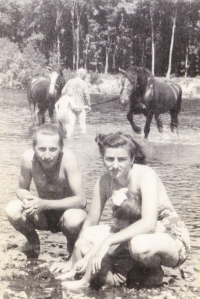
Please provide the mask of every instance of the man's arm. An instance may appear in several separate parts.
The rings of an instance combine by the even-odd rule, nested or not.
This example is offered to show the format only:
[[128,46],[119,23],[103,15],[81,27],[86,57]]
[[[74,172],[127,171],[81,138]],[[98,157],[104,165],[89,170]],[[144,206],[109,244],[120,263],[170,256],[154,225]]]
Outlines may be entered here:
[[19,180],[19,187],[16,192],[18,198],[23,201],[31,196],[32,198],[32,195],[29,190],[30,190],[30,186],[32,178],[32,165],[33,151],[31,150],[27,150],[23,153],[21,161],[21,168]]
[[84,90],[84,96],[86,100],[88,106],[90,107],[91,106],[91,102],[89,90],[88,86],[86,82],[83,83],[85,83]]

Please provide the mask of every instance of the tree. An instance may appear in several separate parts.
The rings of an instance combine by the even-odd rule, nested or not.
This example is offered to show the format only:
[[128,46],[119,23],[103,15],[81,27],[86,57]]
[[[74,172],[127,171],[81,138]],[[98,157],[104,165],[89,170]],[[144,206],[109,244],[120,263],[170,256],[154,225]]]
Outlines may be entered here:
[[171,41],[170,46],[169,59],[168,70],[166,76],[168,78],[170,77],[171,71],[172,56],[174,41],[175,28],[176,26],[177,12],[178,0],[174,1],[175,3],[175,9],[174,16],[170,17],[172,18],[172,24],[173,22],[172,28]]

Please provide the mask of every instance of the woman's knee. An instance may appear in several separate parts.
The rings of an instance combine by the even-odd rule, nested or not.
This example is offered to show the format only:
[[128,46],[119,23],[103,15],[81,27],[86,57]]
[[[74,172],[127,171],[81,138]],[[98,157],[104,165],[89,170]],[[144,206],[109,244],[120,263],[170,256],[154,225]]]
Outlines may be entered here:
[[71,233],[78,233],[80,230],[84,221],[85,221],[86,217],[86,212],[82,211],[84,210],[76,209],[70,209],[66,211],[65,211],[61,219],[60,226],[61,224],[61,228],[66,229]]
[[8,203],[5,210],[6,212],[6,216],[7,214],[8,219],[15,221],[21,218],[22,213],[23,209],[22,206],[22,202],[20,200],[16,199],[17,200],[13,200]]
[[151,243],[147,235],[140,235],[131,239],[130,244],[130,250],[131,254],[133,257],[137,256],[137,257],[139,256],[144,258],[150,255],[155,253],[152,247],[152,241]]

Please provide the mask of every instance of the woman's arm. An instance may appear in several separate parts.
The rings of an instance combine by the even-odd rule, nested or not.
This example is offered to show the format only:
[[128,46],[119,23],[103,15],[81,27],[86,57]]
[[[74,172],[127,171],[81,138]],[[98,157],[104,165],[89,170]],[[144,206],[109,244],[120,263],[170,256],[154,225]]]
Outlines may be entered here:
[[122,244],[120,243],[126,242],[130,240],[134,237],[141,234],[145,234],[154,232],[156,225],[157,221],[158,209],[158,194],[159,190],[158,185],[158,177],[154,171],[150,168],[145,166],[144,170],[140,176],[138,185],[141,193],[142,200],[141,219],[132,224],[126,228],[114,234],[109,235],[101,244],[98,249],[94,256],[92,264],[93,272],[98,271],[101,267],[101,262],[103,258],[108,252],[111,245]]
[[107,180],[106,182],[105,176],[104,176],[97,180],[93,192],[93,196],[90,207],[88,215],[83,225],[82,230],[89,226],[96,225],[98,224],[104,208],[107,198],[105,190],[107,190],[106,184],[107,186],[108,182]]
[[159,196],[158,177],[154,170],[146,166],[145,167],[141,174],[139,178],[139,182],[138,183],[141,194],[142,201],[141,214],[141,219],[132,224],[126,228],[108,237],[108,241],[110,242],[110,245],[119,244],[131,240],[135,236],[142,234],[150,233],[154,232],[156,226],[158,213],[158,200]]

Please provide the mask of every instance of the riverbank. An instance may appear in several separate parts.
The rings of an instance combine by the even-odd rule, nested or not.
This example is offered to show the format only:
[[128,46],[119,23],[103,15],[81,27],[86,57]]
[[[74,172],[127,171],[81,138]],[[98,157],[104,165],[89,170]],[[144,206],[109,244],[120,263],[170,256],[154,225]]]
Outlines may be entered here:
[[[72,293],[61,287],[61,283],[48,270],[52,262],[59,261],[67,259],[65,238],[61,233],[53,234],[46,232],[39,232],[41,243],[41,252],[38,263],[27,261],[26,256],[21,253],[20,247],[25,242],[25,238],[10,225],[5,215],[5,207],[7,202],[14,197],[18,182],[20,158],[23,151],[32,144],[31,137],[31,118],[25,91],[10,91],[1,93],[0,100],[0,126],[1,132],[0,145],[1,149],[0,174],[2,189],[0,193],[0,214],[1,218],[0,247],[0,299],[105,299],[135,299],[139,298],[148,299],[200,299],[200,265],[199,261],[200,249],[199,243],[200,233],[199,219],[200,207],[199,202],[200,160],[199,151],[200,129],[200,100],[193,99],[183,101],[183,108],[180,117],[180,136],[178,140],[170,137],[168,124],[162,140],[154,123],[152,127],[149,142],[144,142],[142,136],[134,134],[135,139],[145,146],[145,150],[152,167],[154,167],[167,188],[169,195],[181,217],[186,223],[191,235],[191,251],[188,259],[182,267],[183,271],[182,278],[179,269],[164,268],[165,275],[162,285],[152,288],[104,288],[98,291],[89,290]],[[113,132],[122,128],[126,132],[132,132],[130,125],[126,120],[125,111],[121,112],[115,102],[110,102],[105,105],[97,105],[87,117],[88,135],[80,136],[79,125],[75,126],[75,134],[72,140],[65,142],[73,150],[78,158],[83,177],[89,205],[96,179],[101,175],[104,170],[102,161],[100,159],[97,146],[94,140],[97,133]],[[103,87],[101,92],[93,103],[99,103],[107,100],[103,95]],[[105,213],[101,220],[106,223],[110,220],[109,209],[105,209]],[[109,90],[104,89],[107,94],[110,90],[114,93],[118,87],[113,81],[113,85],[109,84]],[[138,125],[143,126],[143,119],[138,120]]]
[[[20,234],[16,232],[15,234],[8,234],[5,238],[1,240],[0,257],[0,283],[1,287],[0,294],[0,299],[65,299],[69,298],[74,299],[100,299],[104,298],[123,299],[134,299],[138,298],[149,299],[199,299],[200,277],[200,265],[197,260],[189,260],[179,269],[174,269],[163,267],[165,273],[163,283],[156,287],[134,287],[130,289],[125,287],[117,288],[119,289],[103,287],[99,292],[91,289],[87,290],[81,290],[77,292],[70,292],[62,287],[60,281],[55,279],[57,275],[52,275],[49,271],[50,265],[54,262],[64,261],[67,259],[66,248],[66,241],[64,236],[60,233],[54,235],[48,232],[39,232],[40,238],[42,242],[41,251],[38,261],[28,261],[25,255],[19,249],[19,244],[25,243],[25,238]],[[24,290],[18,290],[18,286],[25,285]],[[113,292],[115,295],[113,298]]]
[[[121,79],[122,75],[120,74],[115,75],[107,74],[100,74],[98,80],[99,82],[96,84],[91,84],[89,85],[91,94],[92,93],[99,93],[111,95],[118,95],[120,92],[121,83]],[[169,79],[180,85],[182,89],[182,92],[183,98],[188,98],[188,99],[193,97],[196,98],[200,98],[200,77],[191,78],[179,77],[174,77]],[[161,77],[163,78],[159,77],[159,79],[167,80],[165,79],[167,78]]]

